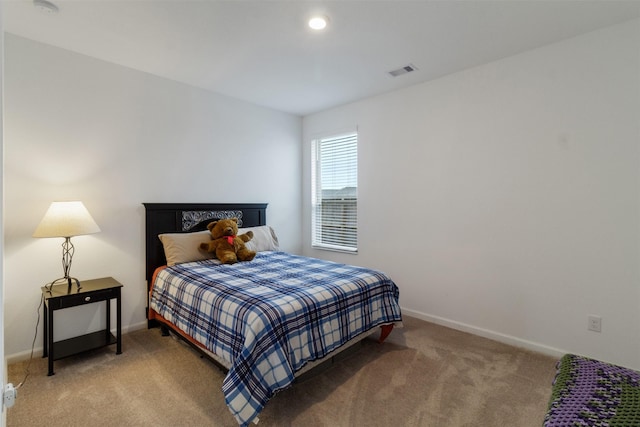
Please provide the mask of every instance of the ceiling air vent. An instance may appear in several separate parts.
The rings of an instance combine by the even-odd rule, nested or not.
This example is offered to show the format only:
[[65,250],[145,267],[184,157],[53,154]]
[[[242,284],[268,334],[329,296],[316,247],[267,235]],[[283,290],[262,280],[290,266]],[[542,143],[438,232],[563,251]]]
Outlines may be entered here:
[[415,71],[418,69],[413,64],[409,64],[405,66],[395,70],[390,71],[389,74],[394,77],[395,77],[411,72]]

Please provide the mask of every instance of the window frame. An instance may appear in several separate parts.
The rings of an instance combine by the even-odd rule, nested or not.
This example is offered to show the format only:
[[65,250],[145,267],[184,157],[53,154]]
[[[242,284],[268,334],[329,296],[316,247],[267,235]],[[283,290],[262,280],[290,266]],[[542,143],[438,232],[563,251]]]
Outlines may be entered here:
[[[349,130],[338,133],[319,136],[311,140],[311,248],[354,254],[358,253],[358,224],[357,207],[358,197],[357,193],[358,171],[358,130]],[[354,162],[355,170],[347,173],[350,177],[346,181],[355,185],[346,185],[341,188],[322,188],[321,175],[323,160],[321,155],[323,143],[339,144],[340,140],[344,140],[345,149],[353,151],[353,154],[347,154],[339,158],[332,164],[335,168],[339,168],[341,161],[345,163]],[[344,197],[340,199],[322,198],[323,191],[333,191],[338,195],[342,192]],[[336,205],[340,205],[338,216],[342,217],[337,224],[329,225],[327,220],[335,219]],[[341,230],[327,233],[322,231],[333,226]],[[338,203],[327,204],[325,200],[333,200]],[[330,214],[324,213],[331,209],[327,206],[333,206],[333,210]],[[354,195],[349,194],[350,188],[354,188]],[[353,155],[356,159],[350,159],[349,155]],[[350,147],[346,144],[354,144]]]

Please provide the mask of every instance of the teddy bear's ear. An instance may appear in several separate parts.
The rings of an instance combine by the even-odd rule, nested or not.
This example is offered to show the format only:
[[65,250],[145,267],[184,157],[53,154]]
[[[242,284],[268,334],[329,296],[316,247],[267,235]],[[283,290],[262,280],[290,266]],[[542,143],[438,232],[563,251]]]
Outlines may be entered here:
[[234,217],[235,218],[229,218],[237,224],[238,223],[238,219]]
[[218,221],[216,221],[209,223],[207,226],[208,230],[210,230],[211,231],[214,226],[215,228],[215,224],[216,225]]

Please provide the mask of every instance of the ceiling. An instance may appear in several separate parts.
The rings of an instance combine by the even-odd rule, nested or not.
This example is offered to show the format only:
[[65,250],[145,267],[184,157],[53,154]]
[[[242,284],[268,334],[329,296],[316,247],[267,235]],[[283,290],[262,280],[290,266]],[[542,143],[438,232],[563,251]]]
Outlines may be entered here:
[[[274,0],[245,1],[133,0],[53,0],[59,10],[56,14],[45,14],[29,0],[3,0],[4,31],[24,37],[282,111],[302,116],[371,96],[426,81],[640,16],[640,1],[523,0],[473,1],[336,0],[332,1]],[[314,12],[329,16],[329,25],[324,31],[314,32],[305,25]],[[393,78],[387,72],[412,63],[419,70]]]

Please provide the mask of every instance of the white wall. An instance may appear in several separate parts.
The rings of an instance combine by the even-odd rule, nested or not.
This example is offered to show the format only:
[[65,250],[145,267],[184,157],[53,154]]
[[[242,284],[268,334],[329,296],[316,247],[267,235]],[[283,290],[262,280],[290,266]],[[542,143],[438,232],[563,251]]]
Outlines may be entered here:
[[[554,354],[569,351],[640,369],[640,22],[636,20],[451,75],[437,80],[309,116],[304,118],[303,253],[310,255],[387,270],[400,288],[404,312],[490,337]],[[359,135],[359,253],[353,256],[310,249],[310,175],[309,146],[313,135],[358,125]],[[602,315],[602,333],[587,331],[587,315]]]
[[[256,106],[147,74],[7,34],[6,38],[5,103],[5,331],[7,356],[27,355],[31,347],[41,286],[62,275],[60,239],[35,239],[30,236],[53,200],[82,200],[102,230],[99,234],[72,238],[76,248],[71,274],[79,279],[112,276],[123,283],[123,325],[125,329],[145,326],[146,285],[144,281],[143,202],[268,202],[267,220],[277,230],[283,250],[300,252],[301,118]],[[56,312],[55,340],[103,327],[103,308],[91,305]],[[40,325],[35,348],[42,348]]]

